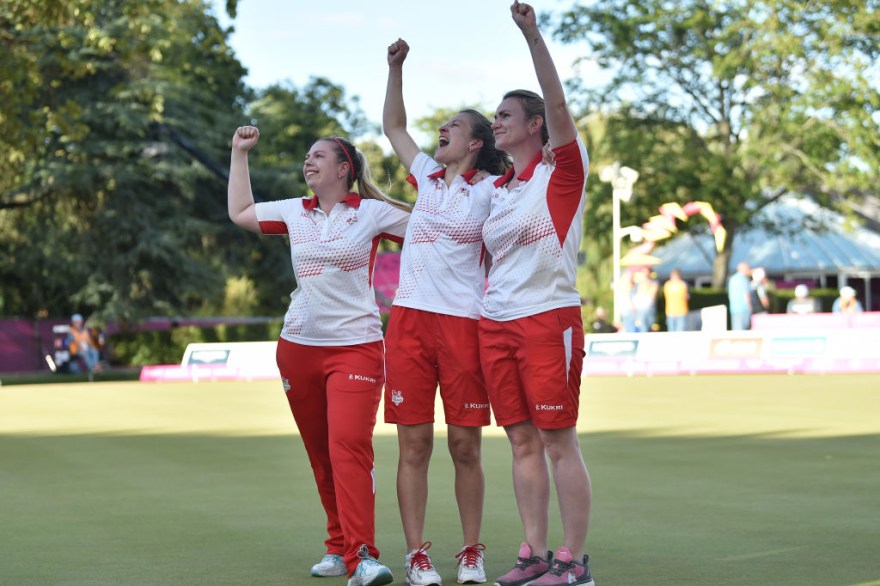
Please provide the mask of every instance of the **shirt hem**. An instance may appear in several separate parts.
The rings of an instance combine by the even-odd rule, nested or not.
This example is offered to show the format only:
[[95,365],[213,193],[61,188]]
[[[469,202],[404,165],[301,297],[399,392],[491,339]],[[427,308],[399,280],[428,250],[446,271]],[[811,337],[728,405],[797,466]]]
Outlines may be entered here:
[[580,301],[576,303],[563,303],[548,305],[544,305],[521,309],[514,312],[497,313],[485,312],[481,313],[481,317],[483,318],[501,322],[514,320],[533,316],[553,310],[571,307],[580,307]]
[[307,346],[319,346],[323,347],[336,346],[350,346],[371,343],[384,340],[382,335],[376,336],[367,336],[358,338],[336,339],[315,339],[298,336],[292,336],[281,333],[279,337],[289,342]]
[[425,304],[402,302],[395,300],[392,305],[402,307],[449,316],[473,319],[479,319],[481,315],[478,310],[467,312],[469,311],[454,308],[442,307]]

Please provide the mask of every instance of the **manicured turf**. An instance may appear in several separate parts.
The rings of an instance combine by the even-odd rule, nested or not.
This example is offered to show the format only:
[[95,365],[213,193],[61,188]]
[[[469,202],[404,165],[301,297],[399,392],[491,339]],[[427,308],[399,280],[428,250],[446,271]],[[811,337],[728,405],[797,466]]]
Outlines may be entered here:
[[[302,446],[277,383],[140,384],[136,381],[0,387],[0,585],[345,585],[345,579],[312,579],[308,568],[323,555],[323,516]],[[594,483],[594,510],[588,547],[597,584],[627,586],[693,585],[708,586],[880,586],[880,376],[704,376],[585,379],[583,395],[582,446]],[[507,440],[491,427],[483,444],[488,487],[484,531],[489,577],[503,573],[511,564],[522,535],[510,485],[510,456]],[[455,583],[454,556],[461,539],[453,496],[451,464],[441,434],[437,434],[426,537],[434,542],[431,553],[447,585]],[[394,491],[396,443],[392,428],[377,427],[377,542],[401,585],[404,547]],[[552,510],[552,544],[557,546],[560,534],[558,515]]]

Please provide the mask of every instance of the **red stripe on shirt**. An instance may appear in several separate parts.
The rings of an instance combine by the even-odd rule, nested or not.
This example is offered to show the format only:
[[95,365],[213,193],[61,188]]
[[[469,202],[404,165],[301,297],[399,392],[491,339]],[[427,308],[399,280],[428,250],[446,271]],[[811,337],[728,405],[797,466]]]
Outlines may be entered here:
[[586,176],[577,141],[576,140],[554,149],[555,161],[555,168],[551,176],[547,190],[547,202],[553,224],[561,247],[564,242],[580,203],[583,195]]
[[267,220],[259,222],[260,229],[263,234],[272,235],[281,235],[288,234],[288,229],[286,223],[280,220]]

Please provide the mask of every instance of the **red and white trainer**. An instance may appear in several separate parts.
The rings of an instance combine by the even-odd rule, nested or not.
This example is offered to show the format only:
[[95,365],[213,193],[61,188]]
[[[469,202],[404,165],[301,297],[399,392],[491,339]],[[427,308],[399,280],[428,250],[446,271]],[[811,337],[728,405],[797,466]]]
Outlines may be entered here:
[[426,552],[431,547],[431,542],[425,542],[418,548],[407,554],[405,558],[405,566],[406,582],[411,586],[442,586],[442,579],[432,563],[430,558]]
[[485,545],[479,543],[477,544],[464,546],[455,557],[458,559],[458,573],[457,582],[460,584],[480,584],[485,583],[487,579],[484,569],[484,557]]

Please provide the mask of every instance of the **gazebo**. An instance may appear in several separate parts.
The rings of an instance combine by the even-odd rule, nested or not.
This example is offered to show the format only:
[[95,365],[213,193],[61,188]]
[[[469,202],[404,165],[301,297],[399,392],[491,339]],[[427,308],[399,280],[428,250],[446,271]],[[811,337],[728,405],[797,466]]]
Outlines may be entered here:
[[[866,310],[876,310],[880,305],[877,299],[880,295],[880,234],[865,227],[856,220],[851,220],[808,199],[788,196],[780,199],[761,210],[753,227],[742,229],[735,234],[729,270],[733,271],[742,260],[754,267],[763,267],[770,278],[787,283],[812,282],[823,288],[850,285],[858,291]],[[651,253],[662,261],[653,267],[659,278],[665,280],[673,268],[678,268],[684,278],[700,288],[711,282],[713,260],[716,254],[713,236],[707,230],[703,233],[692,231],[682,233]]]

